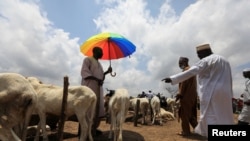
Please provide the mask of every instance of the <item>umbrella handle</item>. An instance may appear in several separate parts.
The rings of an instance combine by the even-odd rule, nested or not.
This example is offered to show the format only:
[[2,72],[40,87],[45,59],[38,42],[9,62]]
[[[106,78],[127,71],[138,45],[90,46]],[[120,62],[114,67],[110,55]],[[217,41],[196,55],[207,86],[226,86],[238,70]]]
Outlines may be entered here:
[[112,75],[112,71],[110,74],[113,78],[114,77],[116,76],[116,72],[115,71]]

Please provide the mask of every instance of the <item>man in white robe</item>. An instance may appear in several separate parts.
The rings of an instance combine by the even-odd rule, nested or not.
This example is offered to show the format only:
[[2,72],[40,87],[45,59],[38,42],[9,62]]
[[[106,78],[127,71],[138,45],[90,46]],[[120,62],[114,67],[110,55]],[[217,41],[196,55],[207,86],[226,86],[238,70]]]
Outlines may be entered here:
[[232,104],[233,93],[232,88],[232,80],[231,67],[228,61],[227,61],[221,56],[214,54],[211,49],[209,44],[204,44],[196,47],[198,56],[201,60],[196,63],[195,65],[191,66],[189,70],[173,75],[162,80],[173,85],[177,84],[191,77],[196,75],[198,76],[198,80],[200,92],[199,94],[200,102],[200,118],[198,124],[195,128],[194,132],[203,136],[208,137],[208,125],[218,125],[235,124],[234,122]]

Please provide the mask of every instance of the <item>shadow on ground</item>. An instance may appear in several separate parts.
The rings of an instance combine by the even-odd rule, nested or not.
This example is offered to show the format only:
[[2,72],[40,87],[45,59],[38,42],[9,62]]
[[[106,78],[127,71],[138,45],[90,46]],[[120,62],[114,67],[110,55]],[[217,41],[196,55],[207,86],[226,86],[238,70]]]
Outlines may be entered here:
[[[145,141],[144,137],[140,134],[132,131],[124,130],[123,131],[123,140],[126,141]],[[108,137],[109,133],[109,131],[103,131],[103,134],[95,137],[93,137],[94,141],[109,141]],[[64,132],[63,135],[63,140],[73,139],[77,140],[78,136],[79,135],[75,134]],[[56,131],[55,133],[51,133],[48,135],[49,141],[55,141],[59,140],[58,137],[58,135]],[[34,137],[28,137],[26,141],[33,141],[34,139]],[[40,136],[39,140],[42,140],[42,136]],[[114,139],[109,140],[111,141]]]
[[197,134],[195,133],[193,133],[189,136],[184,136],[184,138],[191,140],[197,140],[202,141],[206,141],[209,140],[205,137]]
[[[123,130],[123,140],[126,141],[145,141],[144,137],[140,134],[139,133],[127,130]],[[97,136],[99,137],[94,137],[94,140],[97,141],[108,141],[109,139],[108,140],[109,131],[103,131],[103,135]]]
[[[48,134],[48,137],[49,141],[58,141],[59,140],[58,135],[58,134],[59,133],[56,132]],[[78,137],[78,135],[76,134],[68,133],[64,132],[63,135],[63,140],[66,139],[72,139],[70,138],[74,139],[72,138],[77,139]],[[33,137],[27,137],[27,140],[25,141],[34,141],[34,137],[35,139],[34,135]],[[42,136],[40,136],[39,139],[40,141],[43,140]]]

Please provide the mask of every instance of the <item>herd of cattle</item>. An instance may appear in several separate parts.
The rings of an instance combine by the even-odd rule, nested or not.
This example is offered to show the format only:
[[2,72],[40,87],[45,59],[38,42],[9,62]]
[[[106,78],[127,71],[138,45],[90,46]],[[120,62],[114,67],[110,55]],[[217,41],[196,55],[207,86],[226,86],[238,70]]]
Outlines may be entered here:
[[[37,126],[37,130],[35,138],[35,141],[39,141],[40,132],[44,133],[42,137],[44,141],[48,141],[48,137],[46,129],[47,119],[47,115],[51,115],[60,116],[61,112],[64,87],[61,87],[43,83],[35,77],[25,77],[19,74],[13,73],[1,73],[0,76],[0,141],[25,141],[27,137],[27,130],[31,123],[32,116],[38,116]],[[156,95],[149,99],[144,97],[131,97],[126,89],[121,88],[111,91],[105,97],[107,115],[110,115],[110,130],[109,139],[113,138],[114,141],[122,141],[122,124],[124,123],[127,113],[130,109],[138,111],[143,116],[142,124],[145,124],[145,120],[150,108],[153,116],[152,123],[154,125],[156,118],[159,119],[160,124],[162,124],[162,118],[173,120],[176,116],[176,103],[174,99],[168,98],[163,101],[161,97]],[[93,141],[91,130],[97,101],[95,93],[89,88],[85,86],[69,86],[68,89],[67,105],[64,113],[67,119],[73,116],[76,116],[80,126],[79,140],[84,141],[88,140]],[[138,100],[140,104],[138,110],[137,107]]]

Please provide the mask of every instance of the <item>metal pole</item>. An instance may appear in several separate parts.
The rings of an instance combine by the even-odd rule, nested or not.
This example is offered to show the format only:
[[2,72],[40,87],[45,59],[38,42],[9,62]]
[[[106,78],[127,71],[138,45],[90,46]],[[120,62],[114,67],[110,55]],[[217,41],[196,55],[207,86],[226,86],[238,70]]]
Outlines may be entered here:
[[[108,44],[109,56],[110,68],[111,66],[111,57],[110,53],[111,55],[110,46],[110,36],[108,39]],[[111,71],[110,74],[113,78],[114,77],[116,76],[116,72],[113,73],[113,75]]]

